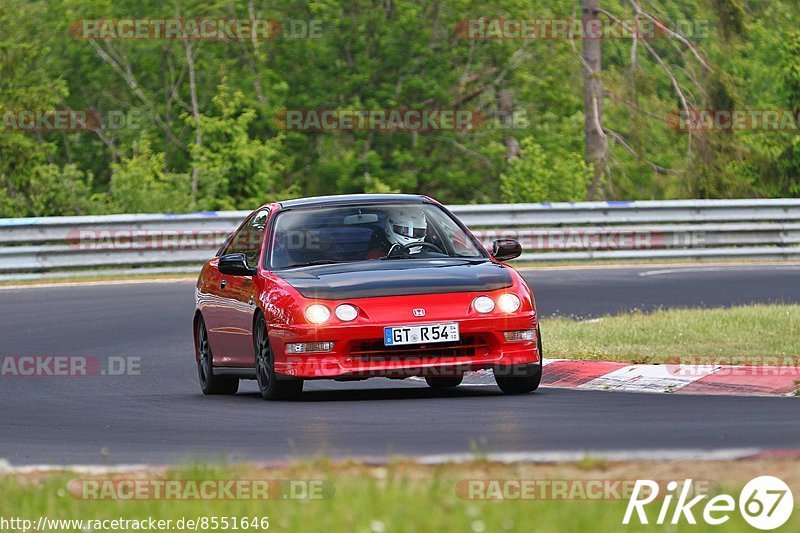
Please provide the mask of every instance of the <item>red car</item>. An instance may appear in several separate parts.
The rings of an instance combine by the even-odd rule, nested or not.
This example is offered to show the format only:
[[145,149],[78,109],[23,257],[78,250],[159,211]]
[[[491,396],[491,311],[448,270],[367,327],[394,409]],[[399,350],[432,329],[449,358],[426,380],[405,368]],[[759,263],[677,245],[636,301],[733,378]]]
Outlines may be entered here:
[[255,210],[228,239],[216,256],[204,265],[196,286],[195,343],[199,379],[204,394],[236,394],[240,379],[256,379],[264,399],[288,399],[300,395],[305,379],[357,380],[378,376],[392,378],[423,377],[433,389],[459,386],[465,372],[493,368],[497,384],[505,393],[527,393],[538,388],[542,373],[541,344],[533,294],[521,275],[502,262],[521,255],[519,242],[509,239],[495,240],[490,255],[471,232],[443,206],[428,197],[412,195],[346,195],[293,200],[269,204]]

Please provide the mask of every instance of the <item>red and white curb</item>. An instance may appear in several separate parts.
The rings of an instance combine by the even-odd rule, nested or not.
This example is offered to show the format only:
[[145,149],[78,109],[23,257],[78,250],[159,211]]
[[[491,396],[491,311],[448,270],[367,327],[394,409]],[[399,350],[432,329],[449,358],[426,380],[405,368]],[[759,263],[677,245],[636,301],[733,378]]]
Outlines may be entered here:
[[[551,359],[545,359],[542,386],[586,390],[712,395],[795,396],[800,386],[800,369],[796,366],[742,366],[724,365],[646,364],[634,365],[616,362]],[[486,386],[495,385],[491,371],[480,371],[465,376],[464,386]]]
[[778,396],[794,395],[800,386],[797,382],[800,378],[800,369],[794,366],[760,366],[653,364],[631,365],[623,363],[595,361],[555,360],[547,365],[542,384],[549,386],[596,390],[690,394],[747,395]]

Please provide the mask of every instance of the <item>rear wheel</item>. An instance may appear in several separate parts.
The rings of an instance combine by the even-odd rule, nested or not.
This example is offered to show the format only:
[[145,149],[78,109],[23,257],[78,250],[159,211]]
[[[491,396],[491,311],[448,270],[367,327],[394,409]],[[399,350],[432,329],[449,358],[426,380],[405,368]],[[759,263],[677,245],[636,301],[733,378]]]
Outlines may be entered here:
[[541,381],[543,365],[542,356],[542,347],[541,336],[537,325],[537,344],[539,356],[539,362],[527,365],[516,365],[502,368],[502,369],[495,368],[495,379],[498,386],[505,394],[523,394],[532,392],[538,389]]
[[428,385],[433,389],[445,389],[454,388],[461,384],[464,376],[426,376],[425,379]]
[[267,331],[266,321],[262,315],[257,318],[254,336],[255,370],[258,385],[262,398],[266,400],[295,399],[299,397],[302,392],[303,380],[289,378],[277,375],[274,370],[274,359]]
[[198,375],[200,382],[202,392],[207,395],[233,395],[238,391],[239,383],[239,379],[232,376],[224,376],[214,375],[213,366],[213,358],[210,346],[208,340],[208,336],[205,324],[203,318],[199,317],[196,324],[196,340],[197,362]]

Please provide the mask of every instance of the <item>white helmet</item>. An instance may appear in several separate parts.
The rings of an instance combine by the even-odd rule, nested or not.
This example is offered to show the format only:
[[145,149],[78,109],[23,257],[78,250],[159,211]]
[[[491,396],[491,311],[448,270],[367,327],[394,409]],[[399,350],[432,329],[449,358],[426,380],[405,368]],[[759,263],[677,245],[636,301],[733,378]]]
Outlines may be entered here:
[[424,241],[427,233],[427,221],[424,214],[421,209],[413,207],[395,208],[390,210],[387,217],[386,228],[386,233],[390,243],[405,246]]

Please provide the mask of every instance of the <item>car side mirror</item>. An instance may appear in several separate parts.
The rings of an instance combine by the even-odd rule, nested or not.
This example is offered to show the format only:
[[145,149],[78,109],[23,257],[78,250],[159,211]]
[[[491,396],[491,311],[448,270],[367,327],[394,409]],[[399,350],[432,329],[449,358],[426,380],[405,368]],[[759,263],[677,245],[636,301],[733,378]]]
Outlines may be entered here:
[[505,238],[507,239],[498,239],[493,241],[492,256],[499,261],[507,261],[519,257],[523,251],[521,245],[517,240]]
[[248,266],[245,254],[241,253],[232,253],[220,257],[218,263],[218,269],[222,274],[236,276],[252,276],[257,273],[257,269],[252,267]]

